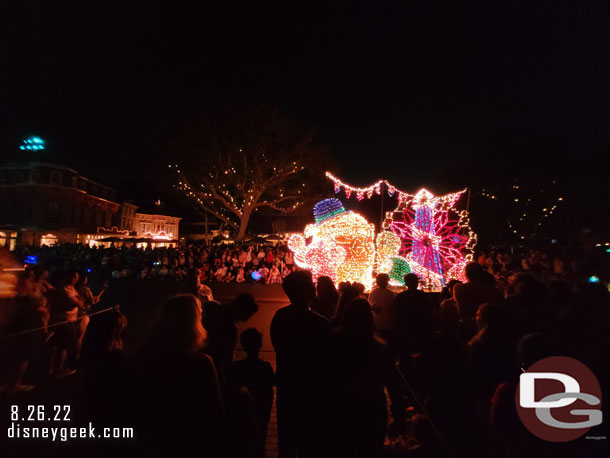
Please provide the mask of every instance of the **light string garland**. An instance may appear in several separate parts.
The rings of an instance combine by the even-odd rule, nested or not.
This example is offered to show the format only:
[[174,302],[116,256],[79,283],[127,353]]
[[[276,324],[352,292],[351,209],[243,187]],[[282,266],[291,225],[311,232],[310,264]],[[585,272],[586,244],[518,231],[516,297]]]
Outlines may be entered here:
[[[326,176],[333,181],[334,185],[334,189],[335,193],[339,193],[343,189],[348,200],[352,194],[356,196],[359,201],[365,197],[370,198],[374,195],[372,194],[381,195],[381,188],[384,183],[388,183],[384,180],[380,180],[372,185],[364,188],[354,187],[346,184],[337,178],[329,172],[326,172]],[[389,186],[388,188],[388,194],[389,192]]]

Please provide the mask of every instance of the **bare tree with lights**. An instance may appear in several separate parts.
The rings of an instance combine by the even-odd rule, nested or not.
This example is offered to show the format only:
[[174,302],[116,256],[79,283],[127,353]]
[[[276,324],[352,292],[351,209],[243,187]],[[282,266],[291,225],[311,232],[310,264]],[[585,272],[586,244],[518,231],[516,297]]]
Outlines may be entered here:
[[305,129],[287,117],[275,106],[260,106],[231,109],[193,124],[180,140],[179,163],[168,166],[176,172],[177,179],[176,188],[189,198],[202,210],[214,216],[224,225],[234,229],[237,241],[244,239],[251,216],[259,209],[265,207],[284,213],[292,212],[301,205],[314,186],[322,180],[325,159],[312,131]]

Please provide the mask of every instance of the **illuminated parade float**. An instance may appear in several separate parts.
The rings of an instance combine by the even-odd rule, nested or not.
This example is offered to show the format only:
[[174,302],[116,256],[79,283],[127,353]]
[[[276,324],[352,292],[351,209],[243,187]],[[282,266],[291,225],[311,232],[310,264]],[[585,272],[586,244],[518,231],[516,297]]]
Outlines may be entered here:
[[359,188],[347,185],[328,172],[327,177],[333,181],[335,193],[343,191],[348,199],[354,194],[359,200],[381,194],[385,188],[390,197],[398,192],[398,206],[392,211],[386,213],[380,233],[375,237],[374,224],[370,223],[360,214],[346,210],[340,200],[335,198],[325,199],[314,206],[315,224],[307,225],[303,234],[296,234],[290,237],[287,247],[295,253],[295,262],[299,267],[311,270],[314,278],[328,275],[336,284],[346,281],[362,283],[369,290],[373,284],[373,273],[387,273],[395,286],[404,285],[404,274],[415,273],[420,279],[424,289],[432,291],[439,290],[452,278],[463,280],[463,267],[473,259],[473,253],[477,235],[470,229],[467,210],[456,210],[456,205],[465,190],[437,197],[424,188],[415,194],[404,193],[383,179],[366,188]]

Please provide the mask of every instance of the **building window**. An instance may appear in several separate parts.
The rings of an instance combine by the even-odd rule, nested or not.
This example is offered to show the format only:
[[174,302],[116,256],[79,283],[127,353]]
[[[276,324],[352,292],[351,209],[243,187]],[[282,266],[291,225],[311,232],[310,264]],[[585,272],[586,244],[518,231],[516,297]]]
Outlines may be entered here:
[[46,234],[41,237],[41,241],[40,242],[41,246],[52,246],[58,243],[58,237],[53,234]]
[[17,233],[15,232],[0,232],[0,247],[4,247],[9,249],[9,251],[14,251],[16,245]]
[[62,182],[62,176],[61,172],[57,171],[52,171],[50,174],[50,184],[55,184],[60,185]]
[[35,183],[39,181],[40,175],[39,177],[39,172],[36,170],[32,170],[30,173],[30,181]]
[[14,177],[15,184],[16,183],[20,183],[24,181],[24,177],[22,173],[20,172],[15,172]]

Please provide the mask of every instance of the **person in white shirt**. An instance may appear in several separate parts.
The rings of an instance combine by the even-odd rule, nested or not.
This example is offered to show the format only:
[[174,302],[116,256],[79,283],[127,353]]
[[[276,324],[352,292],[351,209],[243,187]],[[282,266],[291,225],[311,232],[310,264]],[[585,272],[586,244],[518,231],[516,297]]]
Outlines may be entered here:
[[242,250],[239,255],[238,259],[240,267],[244,267],[246,263],[250,261],[251,260],[250,249],[249,247],[248,251]]
[[393,302],[395,297],[395,293],[388,289],[389,276],[383,273],[377,275],[376,280],[377,287],[370,292],[369,297],[369,301],[371,305],[376,327],[381,337],[387,341],[388,345],[391,345],[392,337],[396,327],[393,306]]

